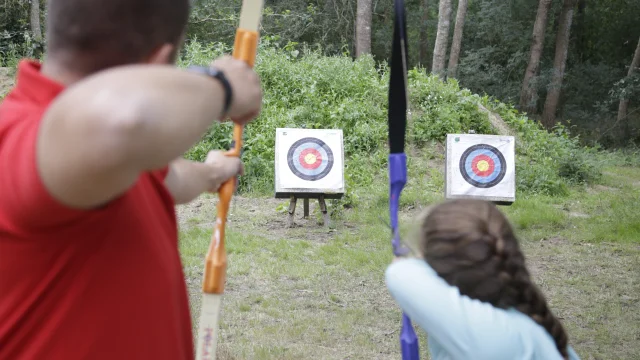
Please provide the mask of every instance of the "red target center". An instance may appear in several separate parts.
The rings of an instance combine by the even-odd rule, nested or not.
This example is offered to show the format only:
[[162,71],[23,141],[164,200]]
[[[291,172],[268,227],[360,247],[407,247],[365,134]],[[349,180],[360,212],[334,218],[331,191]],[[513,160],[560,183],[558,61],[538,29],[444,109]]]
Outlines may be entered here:
[[490,156],[484,155],[477,155],[472,161],[472,165],[471,167],[474,173],[478,176],[485,177],[490,175],[494,172],[495,168],[495,164],[493,160]]
[[302,167],[309,170],[317,169],[322,163],[322,157],[321,153],[316,150],[312,148],[308,148],[301,151],[299,158],[299,162]]

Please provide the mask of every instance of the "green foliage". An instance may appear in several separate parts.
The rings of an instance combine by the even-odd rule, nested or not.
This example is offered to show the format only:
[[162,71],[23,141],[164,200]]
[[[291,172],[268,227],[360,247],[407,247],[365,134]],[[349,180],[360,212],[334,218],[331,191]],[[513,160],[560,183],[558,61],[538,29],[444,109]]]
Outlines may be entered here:
[[[34,40],[29,28],[29,14],[31,2],[27,1],[11,0],[5,0],[0,5],[0,67],[15,67],[20,58],[40,58],[42,54],[43,44]],[[44,17],[40,20],[44,25]]]
[[[271,38],[266,38],[260,48],[256,62],[256,71],[260,74],[265,93],[262,115],[245,130],[243,159],[246,165],[246,174],[241,179],[240,190],[266,192],[273,190],[274,166],[275,129],[281,127],[312,128],[335,128],[344,129],[345,154],[353,160],[345,165],[347,187],[371,184],[374,179],[373,174],[363,170],[368,167],[381,168],[386,158],[380,148],[386,139],[385,84],[383,77],[378,74],[370,57],[354,62],[348,57],[325,57],[306,48],[302,57],[293,45],[278,50],[270,45]],[[230,142],[231,124],[214,124],[202,141],[189,151],[187,158],[203,160],[209,150],[226,148]],[[180,64],[206,64],[223,50],[224,46],[214,45],[212,50],[191,41],[187,46],[186,54]],[[352,199],[348,196],[343,200],[348,205]]]
[[502,103],[497,100],[485,97],[481,100],[486,107],[499,114],[508,125],[517,132],[516,149],[517,154],[516,163],[517,188],[525,192],[552,195],[566,195],[568,191],[567,185],[576,185],[599,181],[601,174],[599,168],[600,158],[597,153],[597,148],[590,148],[581,146],[578,137],[572,137],[568,129],[562,125],[557,125],[553,132],[544,131],[540,124],[531,120],[516,110],[513,106]]
[[[275,128],[314,128],[340,129],[344,130],[346,197],[333,203],[335,208],[353,206],[358,203],[359,190],[366,191],[386,176],[387,146],[387,110],[388,70],[385,64],[376,64],[370,56],[364,56],[354,62],[349,56],[324,56],[318,51],[290,43],[281,48],[274,45],[272,37],[266,37],[259,48],[255,69],[260,75],[265,92],[262,112],[259,118],[245,128],[243,159],[246,165],[246,174],[241,178],[240,191],[264,193],[272,192],[274,187]],[[417,68],[409,71],[410,114],[407,135],[409,145],[418,150],[428,147],[431,142],[444,140],[447,133],[466,133],[470,130],[487,134],[493,133],[486,114],[478,109],[478,102],[497,112],[518,132],[517,161],[518,191],[556,195],[566,194],[570,185],[596,181],[599,173],[591,157],[594,151],[580,146],[577,138],[571,137],[566,128],[559,126],[554,133],[549,133],[508,105],[472,94],[469,90],[460,88],[456,80],[451,79],[444,83],[434,76],[429,76],[423,69]],[[230,141],[232,124],[213,124],[204,138],[185,155],[190,159],[203,160],[210,149],[226,149]],[[205,46],[193,41],[188,43],[180,65],[205,64],[230,49],[220,44]]]
[[425,70],[417,68],[410,71],[408,75],[412,120],[408,130],[409,138],[415,145],[422,145],[431,140],[438,140],[443,141],[448,133],[466,133],[470,130],[480,133],[490,134],[492,131],[486,114],[478,109],[479,97],[473,94],[467,89],[461,89],[455,79],[449,79],[446,84],[434,76],[427,76]]
[[[632,94],[630,99],[636,99],[638,93],[630,83],[632,79],[622,82],[632,58],[640,32],[640,24],[637,20],[640,2],[636,0],[596,1],[581,0],[577,2],[572,24],[570,44],[557,119],[565,124],[570,120],[576,127],[571,130],[580,136],[584,143],[597,143],[609,147],[627,146],[630,141],[640,141],[640,117],[636,112],[622,121],[616,121],[617,108],[620,95]],[[463,49],[458,70],[458,74],[461,84],[475,93],[488,94],[506,103],[518,103],[524,74],[529,58],[533,25],[539,0],[486,0],[470,2],[464,28]],[[547,90],[553,70],[556,34],[562,1],[553,1],[549,13],[539,73],[533,80],[532,86],[537,90],[533,105],[537,114],[541,114]],[[637,104],[630,106],[630,112],[637,108]]]
[[633,145],[624,149],[620,149],[612,151],[602,152],[600,154],[602,161],[611,166],[640,167],[640,147]]
[[[281,46],[290,42],[304,43],[315,46],[321,42],[324,54],[337,54],[345,52],[353,52],[354,22],[356,11],[356,5],[354,1],[324,1],[287,0],[283,1],[266,1],[262,14],[261,29],[261,36],[272,36]],[[208,42],[217,41],[232,45],[238,23],[241,4],[241,0],[194,0],[187,36],[190,40],[196,37]]]
[[[640,33],[640,24],[637,20],[640,4],[638,0],[595,1],[577,0],[572,23],[570,43],[557,116],[559,122],[573,124],[572,132],[579,135],[583,144],[599,144],[606,148],[623,147],[631,143],[640,144],[640,112],[637,101],[639,91],[637,76],[625,79]],[[461,52],[456,76],[462,86],[473,93],[487,94],[507,103],[518,103],[525,69],[529,59],[532,31],[539,0],[485,0],[468,2]],[[300,0],[266,1],[261,20],[261,35],[272,47],[287,51],[292,59],[301,54],[295,48],[310,47],[324,55],[353,57],[355,46],[356,1]],[[241,0],[194,0],[186,34],[188,41],[218,42],[229,46],[233,44],[241,6]],[[30,2],[21,0],[0,1],[0,66],[14,67],[20,57],[40,57],[43,46],[32,39],[29,26]],[[409,66],[429,66],[432,57],[438,19],[438,1],[413,1],[406,1],[408,54]],[[537,95],[532,99],[535,115],[541,113],[553,68],[556,35],[562,1],[553,1],[549,11],[539,72],[531,81]],[[390,54],[393,29],[393,1],[372,2],[371,52],[374,62],[386,62]],[[456,119],[461,114],[467,114],[466,110],[447,113],[448,108],[431,108],[424,103],[426,120],[441,122],[436,126],[424,126],[418,121],[415,128],[417,138],[437,137],[456,128],[459,120],[466,126],[474,127],[474,119]],[[625,119],[617,120],[617,105],[621,96],[632,99]],[[457,4],[454,0],[449,37],[451,41]],[[42,5],[41,25],[45,26],[46,6]],[[415,117],[423,116],[421,107],[415,107]]]
[[0,47],[0,67],[17,68],[18,63],[22,58],[39,59],[44,55],[39,49],[41,45],[33,40],[29,32],[25,31],[19,34],[20,36],[9,37],[10,41],[3,42]]

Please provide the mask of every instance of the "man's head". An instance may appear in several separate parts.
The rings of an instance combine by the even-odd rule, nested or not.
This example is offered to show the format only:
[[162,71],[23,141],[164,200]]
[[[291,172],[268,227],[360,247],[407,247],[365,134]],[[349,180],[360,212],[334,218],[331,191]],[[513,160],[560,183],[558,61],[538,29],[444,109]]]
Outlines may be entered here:
[[181,44],[189,13],[189,0],[48,0],[47,36],[47,61],[52,61],[68,70],[85,75],[114,66],[138,63],[173,63]]

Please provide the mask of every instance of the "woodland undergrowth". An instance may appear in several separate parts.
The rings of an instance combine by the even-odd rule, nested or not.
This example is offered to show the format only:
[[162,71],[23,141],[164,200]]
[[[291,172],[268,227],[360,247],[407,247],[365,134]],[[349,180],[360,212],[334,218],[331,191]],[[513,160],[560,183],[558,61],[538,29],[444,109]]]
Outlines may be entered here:
[[[245,128],[243,158],[247,171],[241,179],[239,192],[272,193],[274,186],[275,128],[343,129],[344,134],[345,172],[347,195],[344,200],[345,206],[357,202],[357,189],[365,189],[386,172],[387,146],[387,117],[388,69],[386,64],[374,62],[373,58],[365,56],[355,61],[346,56],[324,56],[320,52],[304,48],[300,49],[293,44],[282,47],[273,45],[268,37],[262,39],[255,67],[261,78],[264,90],[263,110],[259,118]],[[603,160],[597,148],[582,147],[577,138],[571,135],[568,128],[559,125],[550,133],[511,106],[486,96],[479,96],[462,87],[454,79],[444,82],[420,68],[412,68],[408,73],[410,103],[407,144],[415,149],[431,148],[434,143],[441,143],[448,133],[466,133],[473,129],[476,133],[495,134],[486,113],[478,109],[478,103],[500,115],[516,134],[516,173],[518,191],[527,194],[566,195],[570,186],[597,182],[601,176],[598,163]],[[231,135],[231,123],[213,124],[204,137],[186,154],[189,159],[202,160],[210,149],[227,149]],[[190,41],[185,48],[178,66],[185,67],[192,64],[204,65],[222,54],[230,53],[231,49],[220,43],[205,45],[197,41]]]

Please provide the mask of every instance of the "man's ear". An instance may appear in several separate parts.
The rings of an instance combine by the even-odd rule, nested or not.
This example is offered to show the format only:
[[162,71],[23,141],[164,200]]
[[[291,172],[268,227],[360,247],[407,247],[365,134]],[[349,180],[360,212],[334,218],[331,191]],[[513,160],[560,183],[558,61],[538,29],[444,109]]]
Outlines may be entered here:
[[175,61],[175,55],[176,49],[174,44],[165,43],[152,52],[150,56],[147,58],[146,63],[151,64],[162,64],[160,65],[173,64]]

